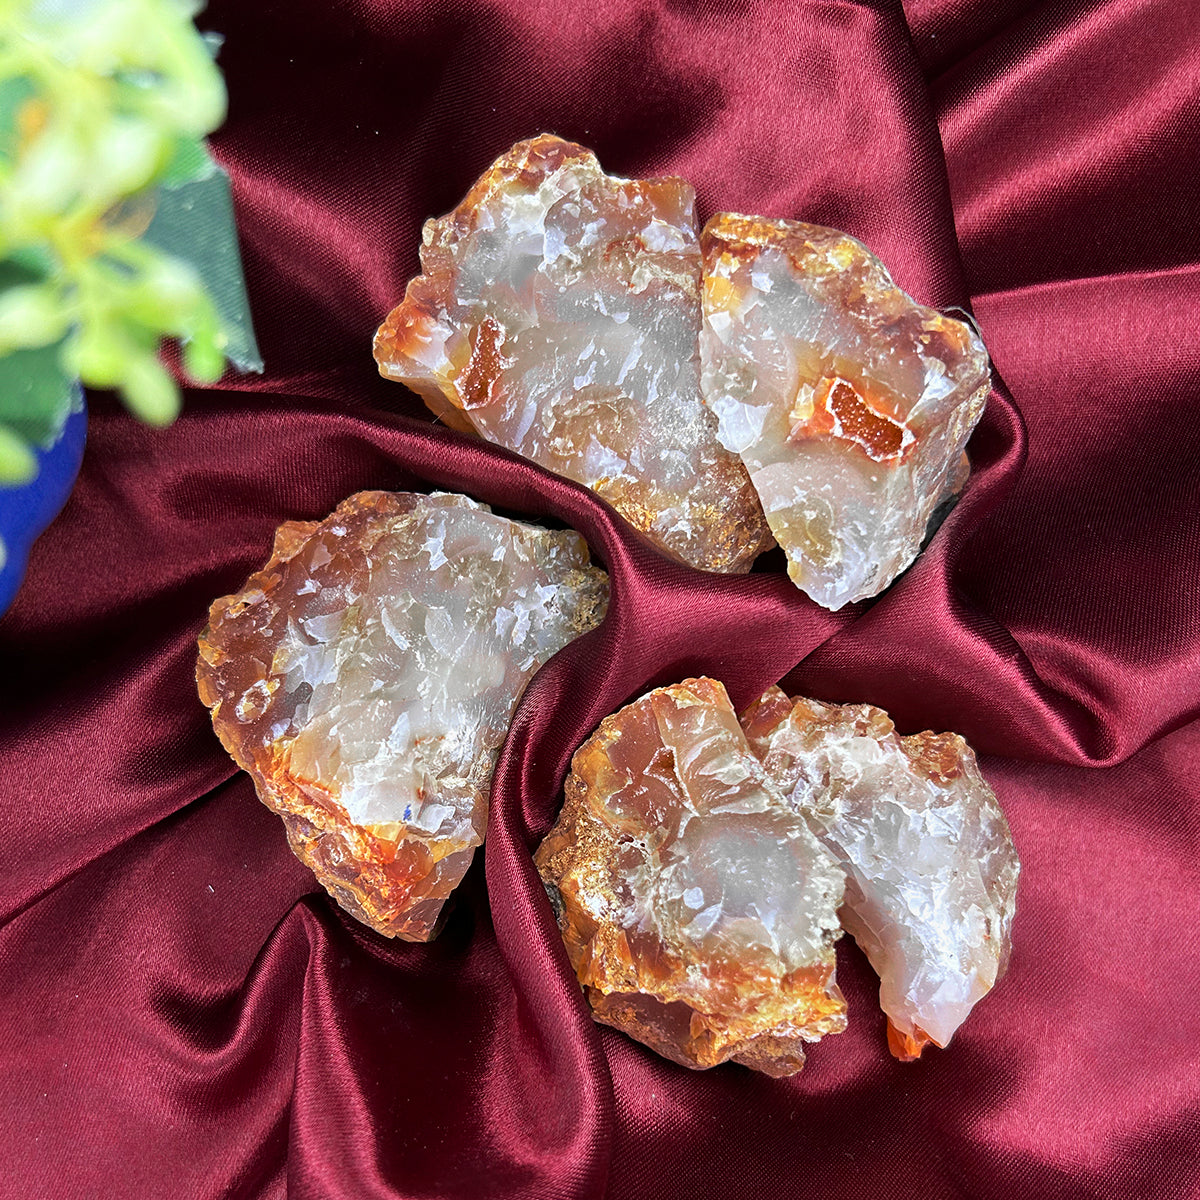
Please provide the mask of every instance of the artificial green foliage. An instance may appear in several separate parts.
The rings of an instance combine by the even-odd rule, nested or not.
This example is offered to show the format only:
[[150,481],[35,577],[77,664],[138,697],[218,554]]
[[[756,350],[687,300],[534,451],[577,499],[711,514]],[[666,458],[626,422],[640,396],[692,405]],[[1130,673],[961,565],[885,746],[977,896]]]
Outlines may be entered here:
[[[203,162],[195,165],[190,175],[177,177],[157,190],[154,216],[141,240],[194,266],[217,311],[223,336],[223,356],[240,371],[259,371],[263,369],[252,327],[237,241],[233,235],[234,217],[229,176],[206,155]],[[191,367],[189,352],[206,353],[209,348],[193,341],[184,345],[185,365]],[[192,373],[203,375],[203,364],[199,364]]]
[[[226,179],[212,161],[202,140],[225,116],[225,89],[209,47],[191,22],[197,6],[182,0],[0,0],[0,390],[8,389],[0,402],[0,483],[22,483],[36,467],[30,447],[52,444],[70,410],[72,376],[93,387],[116,388],[133,413],[152,424],[169,424],[180,408],[179,388],[157,356],[163,338],[179,339],[185,372],[198,383],[216,381],[229,354],[242,369],[260,367],[247,314]],[[180,201],[181,192],[205,186],[220,193],[215,202]],[[206,276],[223,280],[220,301],[206,285]]]

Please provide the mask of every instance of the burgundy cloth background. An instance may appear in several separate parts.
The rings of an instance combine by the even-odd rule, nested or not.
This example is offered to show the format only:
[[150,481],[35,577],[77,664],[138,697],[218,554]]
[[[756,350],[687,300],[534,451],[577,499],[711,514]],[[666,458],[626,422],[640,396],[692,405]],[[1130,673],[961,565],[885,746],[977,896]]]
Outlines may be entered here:
[[[1200,526],[1200,304],[1200,13],[1182,0],[861,0],[214,0],[199,24],[222,33],[231,112],[214,148],[231,172],[265,374],[189,392],[184,417],[168,432],[149,432],[98,396],[82,478],[65,514],[36,546],[26,587],[0,629],[0,1197],[602,1198],[788,1197],[1019,1200],[1200,1196]],[[697,185],[701,218],[723,208],[831,223],[865,239],[922,301],[974,307],[997,369],[997,388],[970,448],[976,470],[965,496],[919,564],[878,601],[827,615],[786,583],[777,554],[740,580],[688,572],[641,548],[602,505],[579,488],[433,424],[412,394],[376,376],[369,339],[415,269],[421,221],[452,206],[497,152],[543,129],[584,141],[620,174],[679,173]],[[804,1074],[778,1082],[734,1066],[693,1074],[588,1020],[529,855],[554,818],[569,754],[602,716],[650,686],[702,671],[724,680],[740,704],[774,681],[821,698],[883,704],[904,730],[955,728],[972,740],[1009,816],[1024,863],[1010,972],[947,1049],[905,1066],[888,1057],[870,969],[849,943],[838,951],[851,1031],[814,1047]],[[574,524],[611,571],[614,601],[605,625],[552,660],[528,689],[497,771],[489,836],[442,937],[429,947],[386,942],[339,912],[287,850],[282,828],[219,747],[193,686],[194,645],[208,605],[263,562],[279,521],[323,516],[347,493],[370,487],[456,488],[512,512]]]

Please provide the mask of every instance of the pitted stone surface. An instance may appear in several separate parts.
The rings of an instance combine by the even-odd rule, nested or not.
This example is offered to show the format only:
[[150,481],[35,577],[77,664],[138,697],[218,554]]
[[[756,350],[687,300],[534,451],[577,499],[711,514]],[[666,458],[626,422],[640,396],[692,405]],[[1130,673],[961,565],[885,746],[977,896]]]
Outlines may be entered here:
[[215,601],[201,642],[197,685],[225,749],[252,775],[260,798],[283,818],[291,846],[341,905],[383,934],[418,941],[433,937],[446,898],[465,872],[484,834],[492,769],[514,709],[532,673],[569,640],[600,622],[607,604],[607,576],[589,564],[586,543],[572,531],[551,531],[508,520],[462,495],[365,492],[352,497],[321,523],[287,523],[279,529],[270,561],[238,593]]
[[700,1069],[733,1060],[775,1076],[801,1070],[805,1043],[845,1028],[845,1003],[835,983],[834,941],[840,934],[836,912],[842,897],[842,870],[774,786],[747,743],[723,686],[703,678],[656,690],[610,716],[574,756],[561,818],[537,851],[536,863],[555,904],[567,951],[597,1020],[618,1028],[682,1065]]
[[897,288],[881,263],[866,247],[842,232],[797,222],[718,213],[700,237],[704,260],[703,388],[724,447],[740,455],[759,495],[772,533],[787,554],[789,575],[798,587],[830,610],[877,594],[914,560],[936,505],[965,485],[968,469],[963,447],[982,413],[990,385],[989,359],[972,326],[916,303]]
[[755,493],[740,460],[717,441],[715,419],[701,400],[699,349],[701,268],[692,186],[679,179],[633,181],[605,175],[591,151],[548,135],[519,144],[496,161],[454,211],[425,225],[421,253],[422,271],[376,334],[374,349],[381,373],[413,388],[448,425],[486,438],[593,489],[667,554],[693,566],[724,572],[747,571],[757,553],[772,543]]
[[1019,863],[1006,820],[967,743],[956,734],[923,733],[901,738],[885,712],[869,705],[833,705],[803,698],[789,699],[780,688],[770,688],[741,718],[751,746],[774,782],[847,874],[842,924],[863,949],[881,980],[880,1003],[888,1018],[888,1040],[893,1053],[901,1059],[917,1058],[927,1043],[943,1046],[1002,974],[1009,958]]

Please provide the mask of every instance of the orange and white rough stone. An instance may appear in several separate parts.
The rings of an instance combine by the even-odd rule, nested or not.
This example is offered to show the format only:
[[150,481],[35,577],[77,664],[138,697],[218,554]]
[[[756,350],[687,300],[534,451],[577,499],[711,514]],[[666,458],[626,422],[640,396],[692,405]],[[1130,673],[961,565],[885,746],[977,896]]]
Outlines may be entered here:
[[605,175],[592,151],[546,134],[514,146],[491,166],[453,213],[425,224],[420,258],[423,270],[376,334],[374,350],[381,374],[409,385],[451,428],[474,432],[594,490],[668,555],[693,566],[721,572],[743,572],[772,540],[742,462],[716,439],[716,421],[701,399],[699,350],[701,265],[692,187],[681,179],[628,180]]
[[897,288],[879,260],[863,244],[836,230],[790,221],[718,213],[701,234],[704,267],[703,390],[718,423],[718,437],[745,462],[775,538],[787,554],[789,575],[798,587],[829,610],[878,594],[915,559],[934,508],[966,482],[965,443],[982,414],[991,381],[987,353],[972,327],[915,302]]
[[771,779],[846,873],[842,924],[861,946],[881,980],[880,1003],[888,1018],[888,1041],[894,1056],[906,1060],[918,1057],[927,1043],[945,1046],[973,1008],[1001,976],[1009,959],[1019,864],[1009,826],[967,743],[956,734],[927,732],[901,738],[885,712],[867,704],[835,705],[802,698],[790,699],[774,686],[741,716],[749,742]]
[[282,817],[293,850],[344,909],[385,935],[421,942],[434,936],[445,901],[463,875],[484,835],[493,765],[518,699],[535,670],[562,646],[600,621],[607,605],[607,576],[588,564],[588,546],[573,531],[551,531],[508,520],[462,495],[365,492],[349,498],[322,522],[285,524],[277,531],[272,558],[238,593],[215,601],[199,644],[198,687],[224,747],[252,777],[261,800]]
[[537,851],[535,860],[554,905],[568,953],[597,1021],[614,1026],[682,1065],[701,1069],[731,1060],[780,1077],[802,1069],[805,1043],[845,1028],[845,1002],[835,982],[835,954],[843,871],[771,781],[749,746],[722,684],[702,678],[657,689],[607,718],[575,754],[560,819]]

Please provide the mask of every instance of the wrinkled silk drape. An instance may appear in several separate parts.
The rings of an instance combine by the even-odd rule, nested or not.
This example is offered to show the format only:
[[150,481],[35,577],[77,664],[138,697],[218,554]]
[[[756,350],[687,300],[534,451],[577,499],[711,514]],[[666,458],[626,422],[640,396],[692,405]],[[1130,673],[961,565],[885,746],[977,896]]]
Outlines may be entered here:
[[[265,373],[189,392],[184,416],[170,431],[150,432],[97,396],[83,474],[67,510],[35,548],[26,586],[0,630],[0,1197],[572,1198],[788,1197],[1013,1200],[1200,1197],[1200,536],[1195,515],[1200,487],[1200,10],[1186,0],[860,0],[214,0],[199,23],[222,34],[231,110],[214,148],[231,173]],[[641,548],[602,505],[576,486],[433,424],[414,395],[376,376],[369,339],[415,269],[421,221],[452,206],[494,155],[543,129],[591,144],[614,173],[679,173],[697,185],[701,218],[728,209],[830,223],[866,240],[923,302],[973,309],[996,364],[996,389],[970,447],[975,473],[964,497],[917,566],[876,602],[828,615],[793,590],[774,557],[734,580],[686,571]],[[1024,863],[1010,972],[947,1049],[905,1066],[887,1056],[871,971],[851,944],[838,953],[852,1027],[814,1048],[802,1075],[778,1082],[734,1066],[688,1073],[588,1019],[529,858],[555,814],[570,753],[602,716],[650,686],[703,672],[725,680],[739,705],[773,682],[825,699],[882,704],[905,730],[954,728],[973,742],[1009,816]],[[193,688],[195,641],[211,599],[234,589],[265,559],[274,525],[322,515],[355,489],[457,489],[512,512],[579,528],[613,576],[607,623],[557,656],[529,686],[497,769],[489,833],[444,934],[428,947],[386,942],[340,913],[287,850],[282,828],[220,748]]]

